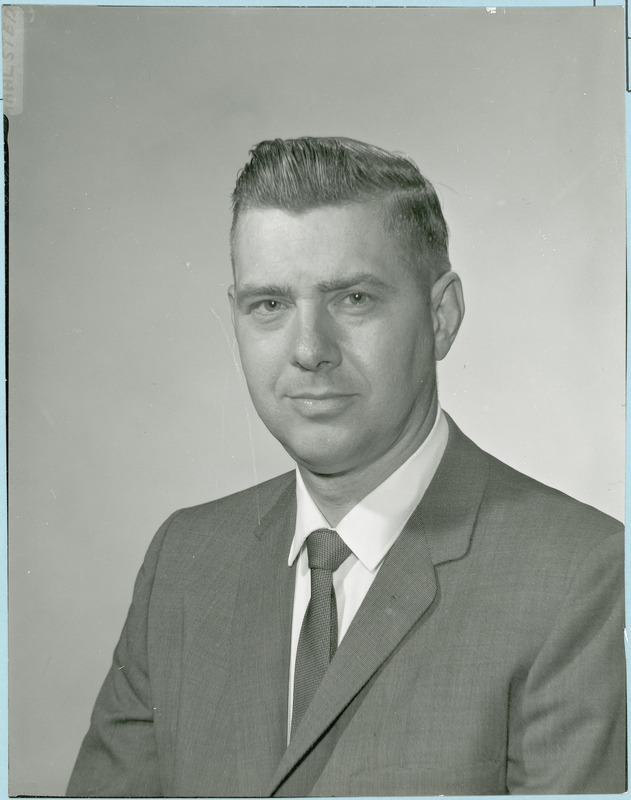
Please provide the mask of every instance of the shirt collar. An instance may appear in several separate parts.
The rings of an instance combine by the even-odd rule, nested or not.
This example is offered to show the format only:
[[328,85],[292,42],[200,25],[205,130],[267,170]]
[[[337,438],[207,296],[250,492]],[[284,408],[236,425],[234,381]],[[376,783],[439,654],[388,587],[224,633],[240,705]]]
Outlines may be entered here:
[[[421,500],[434,475],[446,447],[448,436],[448,424],[440,407],[433,428],[420,446],[404,463],[345,515],[337,526],[336,531],[358,559],[370,571],[377,569],[414,510]],[[290,550],[288,562],[290,567],[298,555],[307,537],[313,530],[330,527],[308,492],[298,468],[296,474],[296,490],[297,508],[295,532]]]

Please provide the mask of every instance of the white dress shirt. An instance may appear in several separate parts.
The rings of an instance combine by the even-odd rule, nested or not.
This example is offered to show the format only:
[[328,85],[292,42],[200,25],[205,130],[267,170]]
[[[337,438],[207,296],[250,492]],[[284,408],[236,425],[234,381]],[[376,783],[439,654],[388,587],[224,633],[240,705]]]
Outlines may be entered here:
[[[333,575],[338,617],[338,644],[343,638],[377,574],[387,554],[425,493],[443,455],[448,440],[448,424],[440,407],[434,426],[419,448],[391,475],[347,513],[335,529],[352,553]],[[308,535],[316,529],[331,527],[310,496],[298,468],[296,474],[297,511],[295,533],[290,550],[288,562],[290,566],[297,560],[292,623],[288,713],[288,741],[291,727],[295,662],[301,626],[310,598],[310,573],[305,542]]]

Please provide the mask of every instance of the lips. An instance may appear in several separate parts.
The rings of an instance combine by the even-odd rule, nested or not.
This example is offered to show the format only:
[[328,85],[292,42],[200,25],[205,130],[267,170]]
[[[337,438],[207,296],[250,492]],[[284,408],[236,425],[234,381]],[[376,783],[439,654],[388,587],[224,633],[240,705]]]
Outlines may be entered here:
[[345,410],[349,405],[355,395],[330,392],[316,393],[308,392],[296,394],[288,395],[288,398],[294,408],[306,416],[331,415]]
[[305,393],[289,395],[290,399],[295,400],[306,400],[319,401],[343,398],[348,397],[352,395],[347,394],[329,392],[325,393]]

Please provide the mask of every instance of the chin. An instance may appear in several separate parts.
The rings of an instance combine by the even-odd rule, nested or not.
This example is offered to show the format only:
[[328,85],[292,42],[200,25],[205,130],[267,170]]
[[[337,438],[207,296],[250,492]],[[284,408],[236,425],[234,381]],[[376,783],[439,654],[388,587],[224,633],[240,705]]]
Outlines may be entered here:
[[350,470],[354,467],[354,462],[348,458],[348,451],[336,452],[316,450],[312,450],[305,448],[294,449],[286,447],[287,452],[298,465],[315,474],[332,476],[341,474]]
[[315,430],[273,430],[270,427],[270,431],[281,444],[289,455],[297,464],[313,473],[324,475],[337,475],[356,468],[361,461],[370,455],[365,442],[358,442],[356,437],[349,432],[341,429]]

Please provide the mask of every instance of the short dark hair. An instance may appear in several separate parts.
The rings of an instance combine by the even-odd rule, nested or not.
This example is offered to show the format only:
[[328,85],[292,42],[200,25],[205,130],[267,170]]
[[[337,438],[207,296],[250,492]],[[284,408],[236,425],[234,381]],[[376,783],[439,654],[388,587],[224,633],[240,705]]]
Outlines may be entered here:
[[294,139],[262,141],[250,150],[250,160],[239,173],[232,197],[233,218],[231,232],[232,251],[234,255],[235,232],[240,214],[249,209],[279,209],[298,214],[323,206],[339,206],[355,203],[381,202],[387,226],[402,237],[414,263],[419,266],[423,279],[429,279],[429,286],[441,275],[451,269],[448,254],[448,230],[435,189],[409,157],[358,141],[342,137],[302,137]]

